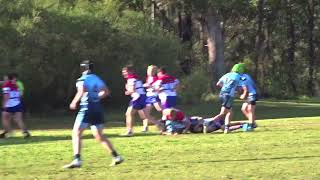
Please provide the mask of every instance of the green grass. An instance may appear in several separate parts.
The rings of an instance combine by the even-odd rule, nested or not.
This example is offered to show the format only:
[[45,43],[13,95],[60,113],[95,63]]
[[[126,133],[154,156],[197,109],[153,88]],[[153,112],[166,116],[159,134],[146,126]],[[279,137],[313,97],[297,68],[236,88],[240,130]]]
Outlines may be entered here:
[[[320,117],[319,113],[320,105],[315,103],[311,104],[287,102],[260,102],[258,108],[259,126],[256,131],[247,133],[239,131],[225,135],[220,132],[209,134],[191,134],[175,136],[160,136],[154,131],[146,135],[138,133],[134,137],[128,138],[118,136],[124,131],[121,122],[121,110],[110,110],[106,127],[117,125],[121,127],[106,128],[105,132],[125,159],[124,163],[115,167],[109,167],[110,157],[92,137],[89,130],[85,132],[84,138],[83,157],[84,163],[82,169],[65,170],[61,168],[65,163],[69,163],[72,159],[71,135],[71,129],[73,121],[72,117],[41,117],[28,119],[29,126],[33,129],[31,139],[24,140],[18,131],[14,137],[0,140],[0,179],[116,179],[222,179],[320,179]],[[211,104],[200,104],[198,105],[188,105],[184,106],[189,115],[212,115],[219,110]],[[235,120],[243,120],[239,110],[239,103],[235,105]],[[136,127],[137,133],[142,127]]]

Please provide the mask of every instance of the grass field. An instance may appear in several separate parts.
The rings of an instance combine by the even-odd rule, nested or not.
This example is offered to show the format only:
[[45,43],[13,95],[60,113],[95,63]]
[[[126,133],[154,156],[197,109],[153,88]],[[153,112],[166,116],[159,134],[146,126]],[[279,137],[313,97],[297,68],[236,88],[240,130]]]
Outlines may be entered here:
[[[320,179],[320,103],[270,102],[259,102],[258,111],[258,128],[253,132],[235,132],[225,135],[220,132],[209,134],[191,134],[175,136],[159,136],[155,130],[148,134],[137,133],[134,137],[129,138],[118,136],[124,131],[122,110],[109,110],[106,126],[110,127],[105,130],[106,135],[110,138],[119,152],[125,159],[124,163],[115,167],[108,167],[111,160],[110,156],[105,153],[100,145],[93,140],[90,131],[86,131],[84,137],[83,159],[84,163],[82,169],[65,170],[60,167],[72,160],[71,133],[73,118],[68,116],[44,117],[35,117],[27,119],[33,135],[31,139],[24,140],[18,132],[12,137],[0,140],[0,180],[13,179],[154,179],[263,179]],[[209,103],[204,104],[184,106],[188,113],[194,115],[210,115],[218,111],[218,107]],[[237,102],[235,108],[235,120],[243,120]],[[136,132],[140,131],[142,127],[137,127]]]

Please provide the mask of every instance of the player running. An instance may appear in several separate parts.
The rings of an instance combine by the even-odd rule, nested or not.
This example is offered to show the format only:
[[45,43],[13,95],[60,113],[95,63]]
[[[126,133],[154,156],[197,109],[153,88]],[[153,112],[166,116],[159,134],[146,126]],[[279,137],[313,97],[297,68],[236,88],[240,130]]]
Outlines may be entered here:
[[248,131],[250,131],[257,127],[256,122],[256,116],[255,111],[256,107],[257,95],[256,87],[254,82],[250,75],[245,73],[246,72],[246,68],[244,63],[239,63],[238,66],[239,66],[239,70],[241,74],[241,77],[243,81],[243,84],[247,87],[248,93],[248,95],[245,102],[243,104],[241,110],[246,117],[249,121],[248,127]]
[[100,101],[111,93],[103,81],[96,75],[92,73],[93,65],[88,59],[80,64],[80,68],[82,75],[77,81],[76,85],[77,89],[77,92],[72,101],[70,105],[70,110],[75,110],[79,101],[80,101],[80,109],[77,115],[74,125],[72,133],[72,139],[74,155],[74,159],[71,163],[64,166],[64,168],[77,168],[81,167],[82,163],[81,158],[81,137],[84,130],[90,125],[92,133],[95,138],[113,157],[112,163],[109,165],[112,166],[119,164],[123,161],[122,157],[116,152],[111,143],[107,138],[103,136],[103,128],[104,124],[103,115],[103,110]]
[[[172,108],[176,107],[177,99],[177,90],[180,82],[179,81],[179,80],[172,76],[168,75],[165,68],[159,68],[157,75],[158,75],[158,79],[155,84],[156,88],[156,90],[159,92],[159,96],[163,110],[165,109]],[[165,118],[164,116],[163,114],[163,118]]]
[[133,68],[131,66],[127,66],[122,69],[122,74],[126,81],[125,90],[126,88],[125,95],[129,95],[131,96],[131,100],[127,109],[126,114],[126,122],[127,132],[123,135],[126,136],[132,136],[133,134],[133,118],[137,111],[142,120],[146,119],[148,119],[144,121],[149,121],[149,120],[154,124],[159,125],[159,122],[158,122],[150,116],[146,109],[146,94],[142,81],[138,79],[138,77],[134,72]]
[[21,94],[16,83],[16,79],[14,73],[10,74],[8,74],[7,78],[8,78],[4,83],[2,87],[3,91],[2,117],[2,121],[4,129],[4,132],[0,134],[0,138],[5,138],[7,134],[11,132],[11,128],[10,121],[12,119],[17,123],[19,127],[22,131],[24,138],[26,138],[30,137],[30,134],[27,129],[23,121],[23,106],[21,102]]
[[[163,111],[162,110],[161,103],[160,105],[158,94],[155,89],[155,83],[157,80],[157,66],[151,65],[147,67],[147,75],[146,82],[143,86],[145,87],[147,92],[146,95],[146,113],[150,115],[151,115],[151,111],[153,107],[159,112]],[[143,122],[143,127],[144,127],[142,132],[148,132],[148,119],[144,119]]]
[[247,93],[247,88],[242,83],[241,76],[239,72],[239,68],[238,65],[234,65],[234,66],[230,72],[221,77],[217,83],[216,82],[216,86],[221,87],[219,97],[221,104],[221,108],[220,113],[213,118],[213,121],[216,121],[218,119],[225,119],[224,133],[228,133],[232,114],[232,107],[236,91],[239,86],[243,89],[243,93],[241,94],[240,99],[244,99]]

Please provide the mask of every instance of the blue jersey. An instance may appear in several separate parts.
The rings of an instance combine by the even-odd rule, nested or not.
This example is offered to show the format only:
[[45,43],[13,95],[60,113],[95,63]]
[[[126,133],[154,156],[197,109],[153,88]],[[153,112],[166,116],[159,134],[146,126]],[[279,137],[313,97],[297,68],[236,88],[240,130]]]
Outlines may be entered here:
[[226,94],[231,96],[232,97],[236,96],[235,95],[236,88],[239,86],[243,86],[243,85],[240,74],[234,72],[230,72],[221,77],[218,82],[220,84],[222,84],[222,88],[221,89],[220,94]]
[[82,108],[86,108],[86,106],[90,103],[94,102],[98,102],[100,101],[100,97],[99,99],[98,94],[106,85],[99,77],[93,74],[84,74],[77,80],[76,87],[83,86],[84,90],[84,93],[81,99],[80,106],[81,104]]
[[243,74],[242,73],[241,78],[243,82],[243,86],[244,85],[247,87],[249,95],[253,95],[257,94],[255,84],[251,77],[247,74]]

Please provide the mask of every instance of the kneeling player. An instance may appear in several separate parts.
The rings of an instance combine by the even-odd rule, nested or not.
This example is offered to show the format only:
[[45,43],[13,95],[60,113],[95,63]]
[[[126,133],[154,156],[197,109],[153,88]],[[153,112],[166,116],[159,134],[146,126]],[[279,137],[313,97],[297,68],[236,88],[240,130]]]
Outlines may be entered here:
[[187,132],[190,126],[190,122],[188,117],[186,117],[184,113],[181,111],[177,109],[173,108],[169,109],[165,109],[163,112],[165,119],[164,121],[165,125],[164,132],[163,130],[162,134],[167,135],[173,135],[185,133]]

